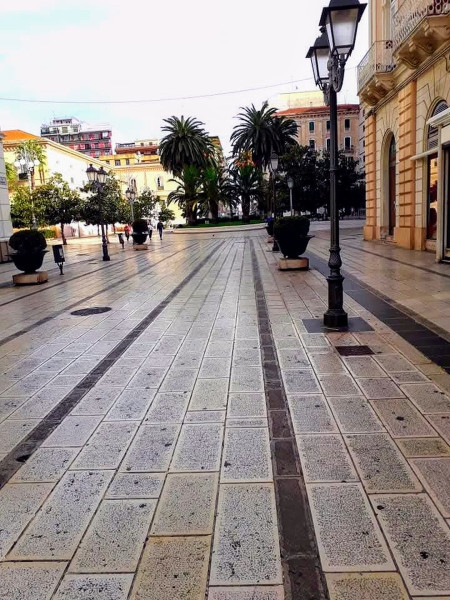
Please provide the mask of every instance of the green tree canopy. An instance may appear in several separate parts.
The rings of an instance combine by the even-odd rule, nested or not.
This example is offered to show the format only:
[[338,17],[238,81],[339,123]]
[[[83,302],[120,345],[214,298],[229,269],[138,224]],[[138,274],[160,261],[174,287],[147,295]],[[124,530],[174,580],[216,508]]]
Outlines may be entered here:
[[191,225],[195,224],[197,213],[197,205],[201,197],[202,189],[201,173],[197,167],[191,165],[184,168],[180,176],[176,179],[170,180],[177,184],[177,188],[169,193],[168,198],[168,205],[173,202],[178,203],[182,210],[188,224]]
[[160,210],[158,216],[159,220],[163,223],[165,224],[169,221],[173,220],[175,218],[175,214],[173,210],[169,209],[166,205],[164,201],[160,201]]
[[232,188],[236,198],[240,198],[242,210],[242,219],[244,223],[248,223],[250,219],[250,212],[251,202],[260,198],[263,192],[262,185],[262,176],[260,170],[252,164],[240,164],[236,163],[230,171]]
[[180,117],[172,116],[163,120],[166,124],[161,129],[167,134],[162,138],[159,149],[161,162],[165,170],[172,172],[175,176],[180,177],[183,171],[186,167],[193,166],[200,169],[208,166],[213,159],[215,150],[208,134],[203,127],[203,123],[192,117]]
[[158,197],[149,189],[144,189],[139,195],[136,199],[134,203],[134,213],[135,219],[150,219],[154,214],[156,206],[158,202]]
[[203,170],[201,174],[201,184],[202,188],[199,205],[200,212],[207,216],[210,211],[213,222],[217,222],[218,218],[220,205],[226,207],[235,206],[234,193],[227,171],[221,167],[211,166]]
[[35,199],[33,194],[30,192],[29,187],[20,185],[16,189],[11,198],[11,219],[13,227],[18,228],[31,227],[33,222],[33,213],[36,220],[36,224],[39,226],[46,226],[45,213],[46,207],[39,197]]
[[101,191],[95,184],[89,183],[80,190],[86,195],[82,201],[80,213],[82,219],[88,224],[98,225],[103,224],[113,224],[119,222],[129,222],[130,210],[129,205],[122,196],[119,183],[113,176],[109,176]]

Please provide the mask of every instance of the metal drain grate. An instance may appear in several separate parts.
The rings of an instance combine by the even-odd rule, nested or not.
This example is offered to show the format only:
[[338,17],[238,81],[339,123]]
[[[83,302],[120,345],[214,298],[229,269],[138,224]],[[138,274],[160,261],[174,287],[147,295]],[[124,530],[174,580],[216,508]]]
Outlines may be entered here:
[[76,310],[70,313],[71,315],[78,316],[87,316],[91,315],[104,313],[112,310],[111,307],[91,307],[89,308],[88,308]]
[[359,356],[372,355],[375,353],[366,345],[353,346],[336,346],[336,349],[341,356]]

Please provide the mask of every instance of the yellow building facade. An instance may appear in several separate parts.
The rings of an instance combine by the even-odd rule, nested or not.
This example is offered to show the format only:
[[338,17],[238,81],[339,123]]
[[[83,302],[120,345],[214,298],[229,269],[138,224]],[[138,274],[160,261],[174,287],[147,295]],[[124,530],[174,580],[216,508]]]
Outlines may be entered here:
[[404,248],[436,252],[437,260],[450,259],[450,221],[449,180],[450,148],[441,132],[450,103],[450,0],[369,0],[370,16],[370,49],[358,67],[358,87],[364,121],[366,187],[366,223],[363,236],[367,240],[386,240]]

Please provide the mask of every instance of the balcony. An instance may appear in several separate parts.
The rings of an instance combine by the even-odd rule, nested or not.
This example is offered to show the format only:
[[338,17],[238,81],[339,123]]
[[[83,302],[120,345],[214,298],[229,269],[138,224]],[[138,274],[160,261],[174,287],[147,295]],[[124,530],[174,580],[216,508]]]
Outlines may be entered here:
[[392,16],[393,51],[400,61],[405,62],[407,66],[413,69],[417,68],[427,57],[432,55],[441,44],[449,39],[450,33],[450,0],[404,0],[397,11]]
[[392,73],[396,66],[393,57],[393,44],[390,39],[385,41],[378,41],[373,44],[358,66],[357,70],[358,82],[358,93],[363,101],[371,105],[374,105],[393,88],[393,75]]

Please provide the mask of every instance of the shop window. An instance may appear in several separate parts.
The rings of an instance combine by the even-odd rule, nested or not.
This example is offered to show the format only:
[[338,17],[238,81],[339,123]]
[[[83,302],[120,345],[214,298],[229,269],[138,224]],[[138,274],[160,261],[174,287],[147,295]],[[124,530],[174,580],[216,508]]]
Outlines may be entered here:
[[314,133],[315,131],[315,122],[313,121],[309,121],[309,131],[310,133]]
[[[438,142],[438,128],[430,126],[428,129],[427,142],[427,150],[431,150],[436,149],[436,153],[431,154],[427,158],[427,239],[436,240],[438,215],[437,214],[437,202],[438,172],[438,156],[437,152]],[[448,107],[446,102],[442,101],[437,104],[431,116],[434,116],[447,109]]]

